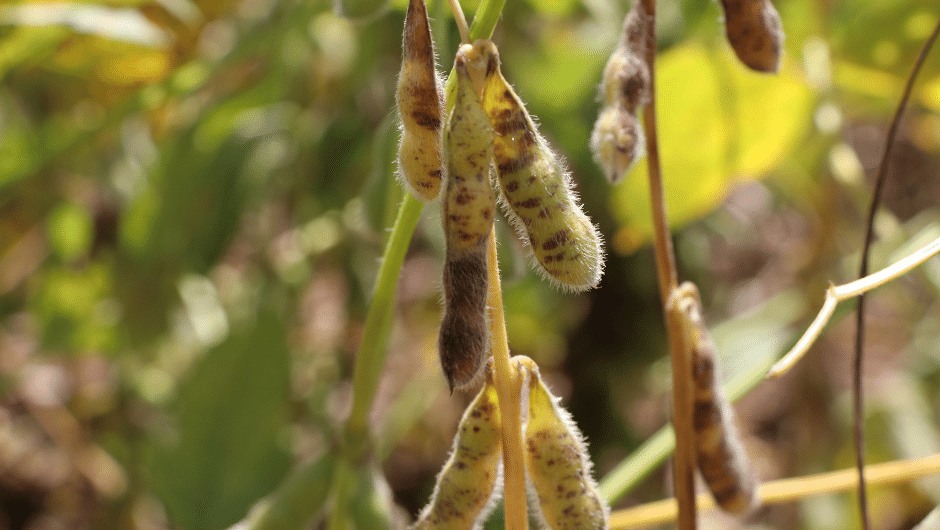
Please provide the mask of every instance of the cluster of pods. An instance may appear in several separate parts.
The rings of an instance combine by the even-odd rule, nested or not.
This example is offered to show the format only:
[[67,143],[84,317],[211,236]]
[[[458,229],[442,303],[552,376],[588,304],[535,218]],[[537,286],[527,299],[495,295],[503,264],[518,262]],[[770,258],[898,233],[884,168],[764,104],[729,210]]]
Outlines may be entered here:
[[[452,390],[469,388],[484,380],[482,388],[463,416],[449,461],[440,473],[431,501],[421,514],[414,528],[472,528],[478,526],[499,496],[501,480],[501,421],[493,382],[487,305],[490,273],[487,259],[497,202],[529,249],[537,272],[565,290],[580,291],[598,286],[603,271],[603,250],[600,234],[581,208],[562,160],[549,148],[517,94],[503,76],[496,44],[486,39],[461,45],[455,56],[453,107],[447,112],[424,0],[410,0],[405,22],[403,61],[397,89],[397,101],[402,123],[399,163],[401,181],[414,196],[425,201],[440,199],[446,246],[443,280],[445,306],[438,343],[442,368]],[[538,501],[538,514],[549,528],[606,528],[610,511],[597,493],[583,439],[573,422],[545,385],[533,360],[516,356],[513,360],[524,377],[523,391],[527,474]],[[694,423],[698,469],[719,505],[728,512],[745,513],[757,504],[756,485],[734,427],[731,409],[720,388],[714,347],[703,322],[698,292],[693,284],[682,284],[666,305],[680,323],[693,368]],[[602,106],[590,140],[595,160],[611,183],[619,181],[642,154],[643,135],[638,112],[649,102],[652,89],[647,54],[655,53],[651,17],[637,0],[625,19],[621,40],[605,66],[599,92]],[[727,38],[740,60],[753,71],[774,72],[779,68],[782,37],[779,16],[769,0],[722,0]]]
[[397,95],[402,124],[399,164],[401,179],[415,196],[426,201],[440,197],[446,246],[443,280],[445,308],[439,339],[441,364],[452,389],[465,388],[477,382],[490,349],[486,305],[489,282],[486,259],[497,201],[531,252],[536,269],[551,282],[567,290],[581,291],[598,285],[602,273],[603,253],[600,234],[581,208],[563,163],[549,148],[517,94],[502,75],[498,50],[489,39],[461,45],[454,61],[455,90],[453,110],[445,116],[440,79],[434,67],[435,57],[424,1],[411,1],[406,15],[403,60]]

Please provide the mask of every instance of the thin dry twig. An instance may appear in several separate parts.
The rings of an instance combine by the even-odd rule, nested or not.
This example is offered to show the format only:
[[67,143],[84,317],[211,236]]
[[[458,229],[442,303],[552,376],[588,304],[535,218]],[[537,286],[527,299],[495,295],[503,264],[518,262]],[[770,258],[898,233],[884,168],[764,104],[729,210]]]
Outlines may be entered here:
[[940,252],[940,238],[937,238],[911,254],[884,268],[872,274],[849,283],[837,286],[831,285],[826,292],[826,296],[823,306],[812,323],[793,347],[776,363],[772,366],[767,375],[768,379],[781,376],[787,372],[806,354],[817,339],[833,314],[838,304],[843,301],[858,297],[897,278],[906,274]]
[[[870,249],[874,238],[874,217],[880,203],[892,153],[901,119],[906,108],[915,83],[922,66],[940,31],[940,20],[923,46],[911,72],[887,134],[885,148],[879,166],[875,181],[875,186],[868,212],[866,223],[866,233],[862,253],[858,277],[863,278],[868,274]],[[865,298],[863,294],[859,296],[856,319],[855,352],[853,366],[853,418],[856,464],[859,480],[859,507],[863,528],[867,530],[870,528],[864,472],[864,463],[865,443],[863,425],[863,405],[862,366],[864,351],[864,342]]]
[[[855,468],[848,468],[843,470],[773,481],[762,484],[758,491],[763,506],[791,502],[813,496],[855,490],[859,483]],[[911,481],[940,473],[940,453],[926,457],[907,460],[899,460],[866,466],[869,483],[873,485],[885,485]],[[666,499],[611,513],[610,530],[622,530],[665,524],[675,521],[677,514],[677,505],[674,499]],[[716,507],[711,495],[704,494],[697,497],[697,507],[704,511]]]

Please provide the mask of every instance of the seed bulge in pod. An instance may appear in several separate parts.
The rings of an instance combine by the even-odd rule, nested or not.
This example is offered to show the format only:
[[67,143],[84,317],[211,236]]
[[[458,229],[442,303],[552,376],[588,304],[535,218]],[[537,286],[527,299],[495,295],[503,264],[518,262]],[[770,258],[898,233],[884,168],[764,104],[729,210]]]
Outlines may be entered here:
[[486,383],[464,413],[454,440],[451,455],[438,477],[431,500],[421,513],[413,528],[417,530],[479,528],[501,493],[501,425],[496,391],[491,375],[487,375]]
[[626,175],[635,162],[643,154],[643,143],[644,139],[642,130],[636,118],[620,105],[615,105],[603,109],[595,123],[591,138],[591,147],[595,160],[603,170],[606,177],[612,183],[617,183]]
[[778,12],[769,0],[722,0],[721,2],[725,15],[726,34],[729,42],[739,59],[748,67],[756,71],[774,73],[779,70],[783,37],[782,25]]
[[397,87],[396,97],[402,126],[402,133],[398,159],[400,176],[404,184],[415,197],[425,201],[433,199],[439,194],[442,180],[442,153],[441,126],[443,111],[443,102],[439,79],[435,67],[435,54],[426,7],[425,0],[410,0],[405,20],[403,43],[403,59]]
[[645,58],[650,20],[641,0],[636,0],[625,18],[620,41],[605,66],[600,91],[605,106],[614,106],[620,103],[635,117],[640,107],[649,101],[650,75]]
[[684,339],[690,348],[692,363],[694,409],[693,414],[693,426],[695,431],[697,463],[700,473],[718,505],[727,512],[739,514],[749,512],[758,504],[757,493],[757,482],[749,468],[745,452],[734,424],[733,411],[720,386],[715,348],[701,316],[701,306],[697,287],[688,282],[681,285],[672,296],[669,302],[670,310],[678,313]]
[[439,350],[442,366],[451,389],[467,387],[474,382],[489,355],[490,341],[487,313],[488,274],[487,269],[487,252],[488,238],[492,229],[495,204],[490,175],[492,155],[493,133],[468,69],[466,54],[468,45],[458,52],[455,62],[456,88],[455,105],[450,117],[446,133],[448,176],[442,204],[446,249],[443,280],[445,310],[440,329]]
[[603,268],[603,255],[601,238],[596,228],[582,210],[572,186],[571,180],[561,161],[549,148],[538,132],[524,105],[500,72],[499,54],[491,41],[476,41],[473,46],[488,59],[483,91],[484,106],[494,130],[494,157],[504,211],[523,239],[528,242],[539,271],[546,278],[565,289],[579,291],[596,287],[600,280]]
[[592,468],[583,437],[568,412],[558,405],[559,398],[553,397],[541,377],[537,367],[530,361],[529,375],[528,418],[525,428],[525,458],[528,475],[538,501],[538,512],[548,529],[606,529],[609,525],[609,508],[601,498],[592,475]]

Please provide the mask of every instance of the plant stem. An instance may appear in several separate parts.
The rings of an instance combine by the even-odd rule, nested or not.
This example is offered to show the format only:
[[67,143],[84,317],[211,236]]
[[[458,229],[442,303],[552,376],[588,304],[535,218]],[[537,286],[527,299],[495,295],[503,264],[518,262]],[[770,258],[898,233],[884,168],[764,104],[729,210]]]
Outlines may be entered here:
[[310,523],[311,513],[318,512],[327,498],[336,464],[332,455],[325,455],[299,472],[293,474],[282,484],[257,516],[253,516],[249,523],[251,530],[277,530],[287,528],[306,528]]
[[523,376],[511,361],[506,330],[497,253],[495,225],[491,231],[488,249],[488,275],[489,279],[488,294],[489,317],[495,386],[497,391],[502,425],[502,440],[504,471],[504,506],[505,526],[507,530],[527,530],[528,524],[525,473],[523,454],[524,447],[522,433],[520,396]]
[[353,378],[353,399],[352,408],[347,422],[344,443],[345,447],[354,454],[354,461],[363,455],[358,453],[365,447],[368,417],[384,365],[387,341],[393,317],[393,303],[397,290],[398,279],[409,244],[424,205],[410,194],[405,194],[384,253],[377,278],[374,295],[370,304],[356,361]]
[[[853,490],[859,486],[857,473],[854,468],[763,483],[758,490],[763,505],[778,504],[795,501],[812,496]],[[894,483],[907,482],[940,473],[940,453],[926,457],[907,460],[899,460],[866,466],[869,483],[875,485],[885,485]],[[677,513],[677,507],[674,499],[666,499],[611,513],[610,526],[611,530],[622,530],[657,525],[667,524],[675,520]],[[716,505],[710,495],[704,494],[697,497],[697,506],[703,510],[711,509]]]
[[823,306],[812,323],[794,346],[772,367],[767,376],[769,378],[776,378],[786,373],[805,355],[821,333],[834,312],[838,303],[856,297],[885,284],[905,274],[923,263],[940,252],[940,238],[937,238],[918,250],[883,269],[849,283],[837,286],[831,286],[827,289],[826,296]]
[[477,39],[487,39],[491,37],[498,21],[501,16],[506,0],[484,0],[482,4],[477,11],[471,24],[469,34],[471,42]]
[[[392,321],[394,296],[397,291],[397,282],[408,246],[424,205],[410,194],[405,193],[394,225],[386,246],[376,283],[375,293],[369,308],[353,374],[353,405],[345,429],[340,450],[342,459],[353,466],[358,465],[368,456],[369,440],[368,418],[385,360],[387,341]],[[506,0],[483,0],[470,30],[470,38],[490,38],[499,19]],[[340,461],[333,474],[331,490],[334,494],[334,509],[343,510],[348,495],[347,481],[351,480]],[[341,521],[343,515],[334,513],[330,523]],[[451,86],[454,80],[451,74],[445,86]],[[448,113],[452,107],[452,102],[447,108]]]
[[369,307],[353,374],[353,401],[341,444],[341,460],[334,471],[331,490],[334,494],[334,507],[329,526],[330,530],[343,530],[346,526],[346,504],[352,479],[352,470],[368,457],[369,447],[369,437],[368,420],[380,377],[384,368],[387,344],[393,316],[393,303],[397,290],[398,279],[410,241],[424,205],[409,193],[405,193],[381,262],[372,301]]
[[658,281],[668,335],[672,369],[673,395],[673,422],[676,434],[676,450],[673,470],[675,495],[679,506],[678,527],[683,530],[696,528],[696,511],[694,481],[695,463],[695,443],[692,417],[691,364],[683,344],[679,323],[667,306],[671,294],[679,283],[664,196],[657,135],[655,95],[655,64],[657,51],[655,22],[656,18],[655,0],[641,0],[649,17],[645,50],[650,79],[649,101],[644,110],[644,125],[648,163],[648,174],[655,239],[654,240]]
[[[863,279],[868,273],[870,248],[874,238],[874,217],[880,203],[887,176],[891,155],[895,142],[901,119],[906,108],[916,80],[923,64],[940,31],[940,20],[924,44],[908,78],[904,91],[893,118],[887,135],[885,148],[880,162],[866,221],[866,230],[858,276]],[[856,463],[859,483],[859,508],[863,529],[868,530],[870,526],[864,472],[864,463],[865,443],[863,425],[863,403],[862,370],[864,351],[865,298],[863,294],[859,296],[856,318],[855,352],[853,366],[853,420]]]
[[471,43],[470,37],[470,33],[464,13],[460,5],[459,0],[450,0],[449,2],[461,39],[462,43],[469,44]]

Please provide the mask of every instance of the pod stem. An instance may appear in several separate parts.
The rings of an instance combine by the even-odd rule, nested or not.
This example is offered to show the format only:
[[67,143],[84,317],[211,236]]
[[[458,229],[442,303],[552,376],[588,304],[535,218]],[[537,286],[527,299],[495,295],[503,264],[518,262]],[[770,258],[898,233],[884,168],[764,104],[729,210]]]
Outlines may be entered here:
[[449,4],[455,20],[462,43],[469,44],[472,42],[470,38],[470,31],[463,11],[460,4],[459,0],[449,0]]
[[676,450],[673,467],[673,484],[678,507],[678,528],[685,530],[695,529],[696,524],[696,510],[694,480],[695,464],[695,435],[692,423],[693,412],[691,363],[682,338],[680,325],[675,314],[667,309],[672,292],[678,287],[678,277],[664,194],[658,146],[655,97],[656,93],[655,76],[656,46],[656,0],[642,0],[645,9],[649,15],[645,50],[650,79],[649,101],[644,110],[644,124],[652,215],[655,235],[654,240],[658,281],[668,335],[672,368],[673,410],[673,422],[676,434]]
[[521,388],[524,381],[522,372],[511,362],[506,329],[497,252],[497,240],[494,226],[491,232],[488,248],[488,303],[495,386],[497,391],[501,418],[504,473],[504,504],[505,526],[508,530],[526,530],[528,526],[525,468],[524,462],[521,409]]

